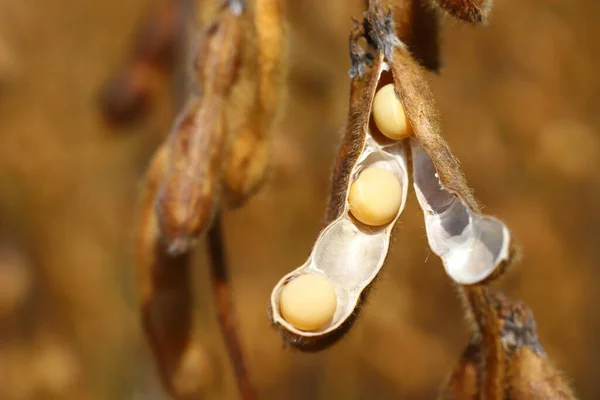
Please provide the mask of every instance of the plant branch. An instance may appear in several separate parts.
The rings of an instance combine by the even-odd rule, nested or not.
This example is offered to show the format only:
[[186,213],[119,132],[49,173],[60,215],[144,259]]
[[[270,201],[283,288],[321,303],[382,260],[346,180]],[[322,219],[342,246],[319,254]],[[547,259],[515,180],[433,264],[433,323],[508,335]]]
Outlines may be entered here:
[[210,270],[213,293],[217,314],[218,321],[222,332],[228,354],[233,367],[240,395],[243,400],[253,400],[258,398],[254,387],[250,380],[245,363],[238,334],[237,318],[236,313],[228,270],[225,252],[221,218],[218,212],[207,234],[207,239],[210,262]]

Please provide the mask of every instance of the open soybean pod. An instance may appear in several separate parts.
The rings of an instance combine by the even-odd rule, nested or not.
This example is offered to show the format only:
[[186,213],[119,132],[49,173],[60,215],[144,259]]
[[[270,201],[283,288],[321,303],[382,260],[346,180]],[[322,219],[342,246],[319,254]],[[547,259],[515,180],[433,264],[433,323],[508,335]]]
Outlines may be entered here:
[[375,93],[392,80],[382,47],[374,49],[374,54],[368,54],[357,44],[362,34],[359,27],[350,38],[351,56],[353,63],[347,129],[333,172],[332,187],[325,227],[320,233],[306,263],[283,277],[276,285],[271,296],[270,309],[272,322],[282,333],[286,342],[303,350],[318,350],[336,341],[348,330],[356,316],[361,301],[383,265],[388,251],[392,230],[404,207],[409,187],[406,140],[390,140],[377,131],[371,117]]
[[410,139],[414,185],[419,203],[424,212],[428,241],[432,251],[442,259],[446,272],[456,283],[467,285],[479,283],[501,272],[512,260],[515,250],[508,228],[498,219],[480,214],[479,207],[467,185],[457,160],[440,134],[438,118],[433,95],[425,78],[425,73],[402,46],[397,46],[394,50],[394,56],[391,65],[395,83],[407,116],[414,132],[414,138]]
[[214,20],[203,33],[198,47],[195,65],[195,90],[191,94],[186,105],[176,121],[167,141],[169,148],[168,168],[159,190],[156,204],[160,228],[167,246],[171,253],[185,252],[193,239],[209,226],[218,199],[220,174],[223,151],[226,142],[225,125],[225,110],[228,98],[237,75],[241,34],[239,8],[236,3],[222,6]]

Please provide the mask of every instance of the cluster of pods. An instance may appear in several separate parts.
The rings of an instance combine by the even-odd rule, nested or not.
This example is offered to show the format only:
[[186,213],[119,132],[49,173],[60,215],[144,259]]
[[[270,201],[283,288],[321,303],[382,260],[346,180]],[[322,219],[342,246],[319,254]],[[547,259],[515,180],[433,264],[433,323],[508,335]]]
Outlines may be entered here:
[[[364,299],[385,261],[393,228],[401,216],[411,183],[424,216],[428,243],[433,253],[440,257],[448,276],[453,280],[463,301],[472,332],[471,340],[440,393],[439,399],[574,399],[572,392],[558,371],[553,367],[538,341],[533,315],[526,305],[510,300],[487,287],[518,257],[517,247],[507,227],[495,217],[482,215],[457,161],[442,136],[434,99],[425,77],[429,59],[418,51],[432,47],[414,37],[409,44],[401,40],[404,30],[395,28],[393,13],[382,8],[381,1],[370,1],[364,20],[356,25],[350,37],[351,77],[350,101],[346,131],[333,172],[331,195],[326,216],[326,225],[320,233],[306,262],[279,280],[271,294],[270,314],[273,325],[282,333],[285,342],[303,351],[317,351],[332,344],[346,333],[354,321]],[[475,23],[484,22],[491,2],[469,1],[440,1],[436,4],[456,17]]]
[[[472,338],[440,395],[440,399],[574,399],[571,390],[550,363],[539,343],[531,310],[521,303],[510,301],[487,286],[513,262],[518,251],[508,229],[500,220],[482,214],[457,161],[442,136],[434,98],[426,79],[427,70],[437,68],[437,27],[439,10],[475,24],[485,22],[491,8],[491,0],[370,0],[362,22],[357,22],[350,36],[351,86],[346,132],[333,169],[332,187],[324,224],[305,263],[280,279],[272,291],[269,306],[270,320],[289,345],[305,351],[318,351],[340,339],[353,324],[364,299],[385,262],[393,229],[401,216],[409,193],[414,193],[423,212],[429,246],[456,285],[472,327]],[[280,0],[228,0],[220,3],[197,43],[191,90],[167,140],[160,146],[150,164],[142,198],[137,249],[138,278],[143,323],[166,387],[175,398],[190,398],[189,385],[181,389],[178,376],[186,373],[184,360],[194,348],[191,337],[192,321],[191,288],[189,283],[190,253],[196,240],[207,230],[217,311],[243,399],[257,398],[247,377],[237,336],[220,235],[218,209],[241,206],[263,184],[269,164],[269,137],[282,97],[285,45],[285,27]],[[140,46],[121,79],[139,77],[141,71],[163,70],[174,61],[165,55],[176,42],[175,27],[182,22],[172,8],[173,0],[164,0],[165,30],[158,30],[156,46]],[[145,85],[123,85],[118,82],[104,92],[106,114],[114,120],[125,118],[146,99]]]
[[[406,46],[397,38],[391,20],[379,11],[367,12],[367,18],[352,41],[365,36],[372,43],[369,49],[362,48],[364,67],[352,77],[351,98],[346,136],[335,168],[328,224],[321,232],[306,263],[281,279],[274,289],[271,299],[272,319],[296,345],[310,347],[337,333],[354,314],[363,295],[384,264],[394,226],[401,216],[411,183],[424,214],[428,240],[433,252],[441,258],[447,273],[459,285],[473,285],[485,281],[509,263],[514,252],[509,231],[502,222],[492,217],[481,215],[455,159],[440,134],[433,97],[425,79],[424,71],[414,60]],[[375,31],[376,26],[384,27],[383,31]]]

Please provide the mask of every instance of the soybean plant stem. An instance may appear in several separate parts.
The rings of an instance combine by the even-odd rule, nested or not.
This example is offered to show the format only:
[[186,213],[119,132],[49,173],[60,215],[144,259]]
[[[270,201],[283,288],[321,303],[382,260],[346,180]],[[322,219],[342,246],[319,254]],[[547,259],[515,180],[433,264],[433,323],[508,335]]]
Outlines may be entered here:
[[207,234],[210,263],[210,271],[214,297],[218,320],[228,354],[233,367],[238,387],[242,400],[255,400],[258,398],[256,390],[250,380],[246,367],[238,335],[237,318],[233,300],[231,285],[227,268],[227,263],[224,246],[224,240],[220,213],[217,212],[213,223]]

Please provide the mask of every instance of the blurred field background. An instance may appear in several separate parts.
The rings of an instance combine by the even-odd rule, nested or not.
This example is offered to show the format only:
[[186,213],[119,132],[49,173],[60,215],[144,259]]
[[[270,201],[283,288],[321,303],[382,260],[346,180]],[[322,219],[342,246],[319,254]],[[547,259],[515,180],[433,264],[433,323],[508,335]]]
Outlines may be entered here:
[[[48,399],[164,399],[139,325],[131,254],[136,198],[147,160],[168,131],[175,111],[167,83],[157,84],[155,101],[149,113],[132,124],[114,127],[102,120],[96,99],[104,83],[127,56],[136,27],[151,2],[147,0],[76,1],[0,0],[0,400]],[[486,211],[505,220],[524,248],[524,260],[495,286],[532,307],[537,319],[541,341],[551,358],[570,379],[581,399],[600,399],[597,361],[600,357],[600,181],[597,170],[600,165],[600,40],[600,3],[589,0],[498,0],[488,28],[475,29],[446,18],[442,32],[442,74],[431,77],[442,115],[444,132]],[[343,341],[320,354],[303,354],[282,348],[280,337],[270,328],[266,314],[269,292],[280,276],[304,262],[320,226],[329,187],[329,173],[346,115],[349,65],[347,42],[352,16],[360,17],[363,1],[288,0],[287,5],[290,27],[288,102],[274,136],[276,152],[269,185],[243,209],[225,213],[226,235],[243,340],[252,375],[263,399],[432,399],[469,338],[460,304],[438,258],[429,253],[420,212],[412,196],[395,233],[391,255],[355,327]],[[198,336],[204,344],[195,358],[205,372],[196,382],[206,388],[207,399],[236,399],[236,391],[212,307],[203,247],[198,250],[196,275]]]

